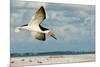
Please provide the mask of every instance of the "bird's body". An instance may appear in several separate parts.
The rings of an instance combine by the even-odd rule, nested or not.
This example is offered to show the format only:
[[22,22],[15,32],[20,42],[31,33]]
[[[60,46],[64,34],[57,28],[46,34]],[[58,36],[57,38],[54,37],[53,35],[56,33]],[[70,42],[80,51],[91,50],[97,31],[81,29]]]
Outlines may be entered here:
[[18,32],[22,30],[26,30],[32,32],[32,36],[34,33],[35,38],[39,40],[45,41],[45,34],[49,34],[48,35],[50,34],[51,37],[51,34],[53,38],[54,37],[56,39],[54,36],[54,34],[48,29],[41,26],[41,24],[46,17],[46,14],[44,9],[42,5],[40,8],[32,18],[30,22],[29,23],[16,28],[16,32],[17,30]]
[[37,26],[25,26],[21,27],[17,27],[17,29],[22,30],[24,30],[32,32],[37,32],[48,33],[50,31],[48,29],[43,27]]

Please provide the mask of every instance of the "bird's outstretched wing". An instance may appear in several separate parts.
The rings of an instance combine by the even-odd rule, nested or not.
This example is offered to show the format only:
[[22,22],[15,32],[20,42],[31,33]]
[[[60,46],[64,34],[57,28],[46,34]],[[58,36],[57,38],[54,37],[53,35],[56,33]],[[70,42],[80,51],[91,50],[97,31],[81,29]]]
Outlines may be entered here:
[[46,39],[45,33],[37,32],[32,32],[32,36],[39,40],[45,41]]
[[30,26],[34,25],[38,25],[41,24],[44,19],[46,18],[46,14],[43,6],[41,6],[38,11],[37,11],[35,15],[34,14],[31,20],[28,25],[32,25]]

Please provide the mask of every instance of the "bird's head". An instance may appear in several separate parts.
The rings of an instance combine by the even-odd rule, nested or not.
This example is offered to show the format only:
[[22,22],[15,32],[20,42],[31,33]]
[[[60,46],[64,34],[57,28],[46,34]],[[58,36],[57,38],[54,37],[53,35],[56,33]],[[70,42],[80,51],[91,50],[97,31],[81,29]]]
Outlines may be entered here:
[[53,32],[49,31],[48,34],[48,36],[50,36],[57,40],[57,39],[54,34]]

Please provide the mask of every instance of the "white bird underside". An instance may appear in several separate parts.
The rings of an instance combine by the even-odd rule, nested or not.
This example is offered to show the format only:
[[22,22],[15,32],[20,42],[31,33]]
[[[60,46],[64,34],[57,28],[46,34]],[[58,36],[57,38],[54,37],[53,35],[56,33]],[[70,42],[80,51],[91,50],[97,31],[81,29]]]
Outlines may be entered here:
[[27,30],[32,32],[32,37],[33,35],[36,39],[40,40],[43,40],[44,42],[45,38],[45,33],[46,33],[50,32],[48,30],[49,29],[43,28],[47,30],[46,31],[41,30],[40,27],[42,25],[40,25],[46,17],[46,14],[44,9],[42,5],[38,11],[37,11],[35,15],[33,15],[31,20],[28,24],[24,25],[20,26],[22,27],[17,27],[15,31],[16,32],[20,32],[22,30]]

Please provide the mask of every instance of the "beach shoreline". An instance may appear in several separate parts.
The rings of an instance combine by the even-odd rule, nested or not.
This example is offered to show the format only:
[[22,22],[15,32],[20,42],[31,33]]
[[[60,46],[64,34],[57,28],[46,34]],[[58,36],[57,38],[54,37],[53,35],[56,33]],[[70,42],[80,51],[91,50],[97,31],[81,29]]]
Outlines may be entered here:
[[82,54],[78,55],[66,55],[52,56],[38,56],[24,57],[12,57],[10,63],[11,67],[18,66],[27,66],[30,65],[28,66],[33,65],[38,65],[51,64],[65,63],[72,63],[85,62],[95,62],[95,54]]

